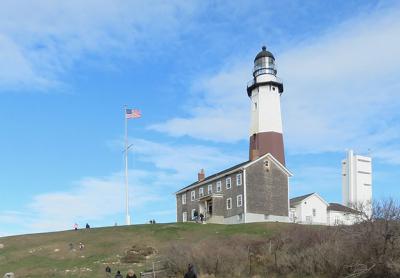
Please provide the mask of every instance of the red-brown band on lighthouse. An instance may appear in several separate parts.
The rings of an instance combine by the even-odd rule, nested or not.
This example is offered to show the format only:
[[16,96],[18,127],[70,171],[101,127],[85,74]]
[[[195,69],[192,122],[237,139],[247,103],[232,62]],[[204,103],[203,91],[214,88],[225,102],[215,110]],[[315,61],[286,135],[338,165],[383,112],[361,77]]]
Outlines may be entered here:
[[284,146],[283,141],[283,134],[276,132],[260,132],[262,133],[253,134],[250,138],[249,156],[250,160],[254,160],[263,155],[269,153],[273,155],[281,164],[285,166]]

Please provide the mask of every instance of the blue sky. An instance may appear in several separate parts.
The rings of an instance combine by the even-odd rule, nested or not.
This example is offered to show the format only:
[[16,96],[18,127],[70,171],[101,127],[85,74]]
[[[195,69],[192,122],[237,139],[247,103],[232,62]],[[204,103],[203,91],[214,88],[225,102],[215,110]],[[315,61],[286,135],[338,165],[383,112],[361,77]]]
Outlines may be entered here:
[[291,196],[317,192],[329,201],[341,202],[341,187],[340,162],[347,148],[352,148],[358,153],[367,155],[369,148],[374,161],[373,186],[374,198],[394,197],[400,199],[397,188],[400,177],[400,7],[395,1],[214,1],[44,1],[3,1],[0,5],[0,159],[0,235],[71,229],[74,222],[84,225],[87,221],[96,227],[124,222],[123,183],[123,105],[142,109],[143,118],[129,121],[130,142],[135,144],[130,154],[131,212],[133,223],[143,223],[153,218],[160,222],[175,221],[175,191],[195,180],[199,169],[204,168],[210,174],[246,160],[248,151],[249,102],[245,88],[251,76],[253,58],[264,43],[277,58],[278,74],[284,81],[285,90],[282,101],[287,166],[294,174],[291,183]]

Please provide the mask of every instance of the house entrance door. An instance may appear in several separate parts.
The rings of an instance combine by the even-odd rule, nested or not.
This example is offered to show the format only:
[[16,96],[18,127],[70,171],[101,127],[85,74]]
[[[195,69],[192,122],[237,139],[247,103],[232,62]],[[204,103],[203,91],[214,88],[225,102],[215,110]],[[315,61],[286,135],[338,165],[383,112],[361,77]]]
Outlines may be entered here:
[[213,208],[212,201],[212,200],[208,200],[210,201],[207,201],[207,214],[211,217],[212,215]]

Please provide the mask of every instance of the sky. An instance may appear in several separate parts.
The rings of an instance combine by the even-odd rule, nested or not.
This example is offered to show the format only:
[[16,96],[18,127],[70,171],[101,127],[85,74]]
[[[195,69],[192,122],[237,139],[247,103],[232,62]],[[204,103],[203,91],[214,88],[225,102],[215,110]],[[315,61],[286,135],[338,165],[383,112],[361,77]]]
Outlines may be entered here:
[[123,106],[142,110],[142,118],[129,121],[129,142],[133,144],[129,154],[130,210],[133,223],[146,223],[150,218],[160,222],[174,222],[176,218],[175,192],[196,180],[199,169],[203,168],[208,175],[247,160],[250,105],[245,85],[251,78],[254,57],[264,44],[275,55],[279,78],[283,79],[285,89],[281,100],[287,168],[294,174],[290,182],[290,197],[316,192],[330,202],[341,202],[341,162],[347,149],[354,149],[357,154],[370,154],[373,159],[373,198],[378,199],[391,197],[400,199],[398,188],[400,177],[400,6],[397,1],[159,1],[97,1],[3,0],[0,7],[0,236],[71,229],[75,222],[82,226],[87,222],[96,227],[124,224],[124,121]]

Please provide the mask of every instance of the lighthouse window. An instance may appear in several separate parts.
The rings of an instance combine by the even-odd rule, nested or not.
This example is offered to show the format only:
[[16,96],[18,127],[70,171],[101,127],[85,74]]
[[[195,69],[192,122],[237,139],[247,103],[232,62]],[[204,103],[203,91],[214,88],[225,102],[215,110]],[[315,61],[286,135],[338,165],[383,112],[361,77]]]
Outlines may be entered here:
[[257,107],[257,102],[255,102],[254,104],[254,108],[256,111]]
[[275,87],[273,87],[272,88],[275,92]]

